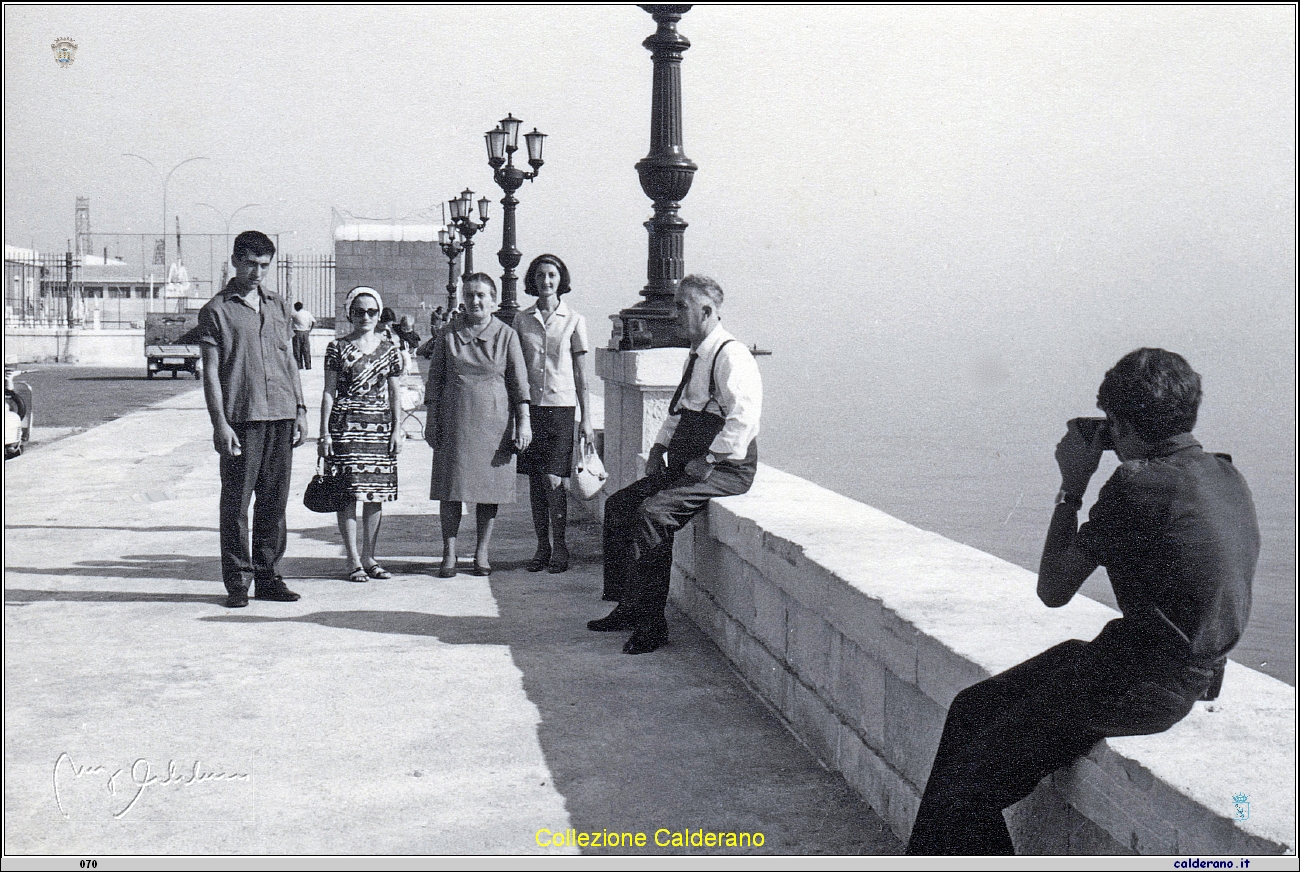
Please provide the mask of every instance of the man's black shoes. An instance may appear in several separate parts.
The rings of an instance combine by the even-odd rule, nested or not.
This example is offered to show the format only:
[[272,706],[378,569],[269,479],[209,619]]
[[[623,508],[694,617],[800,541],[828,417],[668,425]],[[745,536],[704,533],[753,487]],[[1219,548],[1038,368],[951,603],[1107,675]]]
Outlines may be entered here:
[[246,591],[234,591],[228,593],[225,604],[229,608],[242,608],[248,605],[249,599]]
[[290,602],[298,601],[301,595],[292,591],[285,586],[282,577],[277,575],[272,579],[255,582],[254,599],[267,601]]
[[589,621],[586,625],[589,630],[600,632],[608,632],[635,629],[635,622],[631,614],[624,610],[619,605],[605,618]]
[[638,628],[624,646],[623,653],[633,655],[648,653],[655,651],[666,641],[667,635],[666,631],[660,630],[651,630],[644,628]]

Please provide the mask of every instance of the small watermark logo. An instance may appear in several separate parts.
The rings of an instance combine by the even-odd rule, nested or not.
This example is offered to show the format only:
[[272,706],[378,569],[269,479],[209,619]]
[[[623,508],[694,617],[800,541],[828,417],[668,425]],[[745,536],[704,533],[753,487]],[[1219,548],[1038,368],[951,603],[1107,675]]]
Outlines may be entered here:
[[1248,820],[1250,816],[1250,807],[1249,796],[1244,793],[1238,793],[1233,795],[1234,815],[1234,819],[1239,822]]
[[78,47],[77,43],[73,39],[66,37],[59,37],[51,46],[55,56],[55,61],[60,67],[65,69],[71,66],[75,59],[75,54]]

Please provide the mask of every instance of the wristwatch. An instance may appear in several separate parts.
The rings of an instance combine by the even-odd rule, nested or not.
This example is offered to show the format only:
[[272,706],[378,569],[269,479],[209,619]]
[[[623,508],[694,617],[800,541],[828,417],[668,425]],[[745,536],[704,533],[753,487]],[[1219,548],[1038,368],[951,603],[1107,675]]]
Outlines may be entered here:
[[711,466],[716,465],[719,459],[711,452],[707,452],[704,458],[707,463]]
[[1083,498],[1081,495],[1077,495],[1067,492],[1065,488],[1061,488],[1056,495],[1055,502],[1056,506],[1066,505],[1076,511],[1082,508]]

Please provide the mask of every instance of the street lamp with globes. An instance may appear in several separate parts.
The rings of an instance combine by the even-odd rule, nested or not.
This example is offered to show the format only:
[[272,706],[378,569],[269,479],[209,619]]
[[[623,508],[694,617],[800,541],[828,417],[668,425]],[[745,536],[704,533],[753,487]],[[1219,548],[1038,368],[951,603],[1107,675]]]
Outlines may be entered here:
[[496,315],[507,323],[512,323],[519,308],[516,298],[516,275],[513,269],[520,263],[521,253],[516,246],[516,232],[515,211],[518,202],[514,195],[524,180],[534,180],[543,164],[542,154],[545,135],[536,129],[524,136],[532,172],[523,171],[513,165],[513,155],[518,149],[517,142],[521,120],[508,113],[507,118],[500,121],[497,127],[485,134],[489,165],[493,168],[495,181],[504,191],[503,243],[497,257],[504,270],[501,286],[501,303]]
[[473,192],[466,188],[460,196],[447,201],[451,212],[451,224],[462,241],[465,258],[463,275],[468,275],[473,272],[473,236],[485,227],[488,220],[488,210],[490,202],[486,196],[478,199],[478,208],[480,220],[477,224],[473,216]]

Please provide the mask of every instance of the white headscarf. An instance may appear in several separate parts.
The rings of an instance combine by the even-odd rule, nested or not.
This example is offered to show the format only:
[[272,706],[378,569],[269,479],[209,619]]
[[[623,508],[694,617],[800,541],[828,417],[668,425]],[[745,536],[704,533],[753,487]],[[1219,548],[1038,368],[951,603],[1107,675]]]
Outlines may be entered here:
[[350,318],[353,301],[360,296],[365,295],[371,296],[375,299],[377,307],[382,311],[384,307],[379,293],[373,288],[366,286],[358,286],[351,290],[348,294],[345,301],[345,311]]

